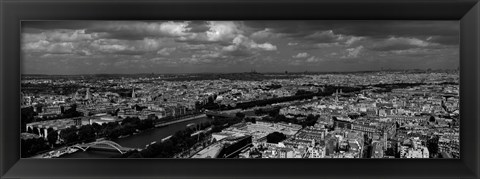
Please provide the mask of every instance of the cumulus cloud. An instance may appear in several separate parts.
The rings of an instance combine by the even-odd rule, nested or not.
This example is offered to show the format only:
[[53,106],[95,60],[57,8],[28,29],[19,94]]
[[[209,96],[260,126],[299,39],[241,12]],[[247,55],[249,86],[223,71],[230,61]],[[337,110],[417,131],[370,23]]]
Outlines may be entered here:
[[323,61],[323,59],[318,57],[312,56],[310,57],[306,60],[306,62],[313,63]]
[[42,40],[46,40],[54,42],[74,42],[86,40],[91,40],[99,37],[100,34],[94,33],[89,34],[85,32],[85,29],[75,30],[65,29],[62,29],[58,30],[51,30],[40,33],[24,33],[22,36],[22,40],[25,42],[33,42]]
[[305,58],[309,56],[309,54],[305,52],[301,52],[303,53],[299,53],[291,57],[296,58]]
[[360,37],[352,36],[348,38],[349,39],[345,41],[345,44],[348,46],[350,46],[359,41],[365,39],[364,37]]
[[425,40],[432,43],[434,43],[449,45],[458,45],[460,40],[459,36],[451,35],[453,36],[430,36]]
[[212,21],[208,22],[209,29],[206,33],[207,39],[210,41],[228,41],[233,39],[238,36],[237,35],[242,33],[242,32],[239,28],[234,22],[230,21]]
[[149,22],[127,21],[109,21],[102,24],[96,24],[89,28],[86,32],[105,33],[105,38],[121,39],[130,40],[138,40],[143,39],[147,37],[178,37],[178,38],[191,35],[188,31],[190,30],[188,27],[189,21],[177,22],[172,21],[162,22]]
[[250,50],[254,49],[268,51],[272,51],[277,50],[277,47],[276,46],[269,43],[267,43],[259,44],[254,41],[243,35],[238,35],[238,36],[234,38],[232,42],[234,44],[224,47],[223,49],[227,51],[234,51],[238,49],[245,48],[247,49],[245,50]]
[[264,30],[258,31],[251,34],[251,38],[256,39],[262,39],[273,38],[277,36],[277,34],[276,34],[269,28],[265,28]]
[[27,43],[23,45],[23,49],[28,53],[29,52],[43,53],[50,54],[64,54],[73,53],[73,52],[75,48],[72,42],[57,42],[53,43],[45,40],[39,40],[41,41]]
[[376,42],[371,45],[370,49],[377,51],[383,51],[400,50],[404,50],[414,48],[419,48],[437,45],[426,41],[411,37],[412,38],[400,37],[389,37],[391,38],[381,40]]
[[357,58],[360,54],[362,50],[365,47],[361,46],[357,46],[359,47],[351,48],[346,49],[346,55],[341,58]]
[[334,33],[333,30],[329,30],[325,31],[322,31],[316,32],[307,36],[306,35],[306,39],[313,41],[314,41],[317,43],[333,43],[338,42],[344,40],[345,37],[343,35]]
[[89,47],[93,50],[103,53],[117,53],[137,55],[149,52],[153,52],[157,51],[162,47],[160,39],[152,39],[146,38],[142,40],[130,40],[108,39],[99,39],[92,42]]
[[176,48],[174,47],[170,47],[172,48],[164,48],[158,51],[157,50],[157,54],[165,56],[169,56],[170,54],[176,50]]

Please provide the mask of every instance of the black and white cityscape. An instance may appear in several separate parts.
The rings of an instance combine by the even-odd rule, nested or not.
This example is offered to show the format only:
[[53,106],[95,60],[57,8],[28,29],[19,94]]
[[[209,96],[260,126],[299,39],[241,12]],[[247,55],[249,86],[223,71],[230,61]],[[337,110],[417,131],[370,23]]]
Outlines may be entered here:
[[301,20],[273,21],[23,21],[21,43],[21,158],[385,158],[433,158],[437,159],[460,158],[459,64],[459,21],[391,21]]

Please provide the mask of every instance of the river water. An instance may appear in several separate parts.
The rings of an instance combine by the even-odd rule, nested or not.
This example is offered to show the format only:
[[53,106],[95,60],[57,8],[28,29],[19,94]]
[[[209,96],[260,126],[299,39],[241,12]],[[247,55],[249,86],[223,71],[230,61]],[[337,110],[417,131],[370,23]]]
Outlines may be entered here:
[[[174,124],[167,126],[156,128],[150,129],[138,134],[127,137],[114,140],[113,141],[124,147],[139,148],[143,149],[149,144],[155,141],[159,142],[164,138],[174,134],[176,132],[185,129],[187,124],[193,123],[198,124],[212,120],[206,117],[201,117],[203,118],[199,118]],[[85,152],[77,152],[61,156],[61,158],[107,158],[118,154],[119,153],[100,151],[93,151],[89,150]]]

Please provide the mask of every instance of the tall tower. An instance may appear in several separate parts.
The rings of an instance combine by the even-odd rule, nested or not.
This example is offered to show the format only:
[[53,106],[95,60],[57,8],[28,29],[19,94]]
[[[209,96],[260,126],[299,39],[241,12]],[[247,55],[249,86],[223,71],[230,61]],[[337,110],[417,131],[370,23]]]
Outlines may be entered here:
[[135,89],[133,87],[132,92],[132,98],[136,98]]

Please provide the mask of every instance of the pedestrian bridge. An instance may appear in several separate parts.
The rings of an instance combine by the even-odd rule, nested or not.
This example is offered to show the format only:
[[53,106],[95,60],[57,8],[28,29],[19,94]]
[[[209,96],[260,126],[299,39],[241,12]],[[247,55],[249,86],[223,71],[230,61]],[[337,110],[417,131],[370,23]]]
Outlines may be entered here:
[[83,144],[79,144],[72,146],[69,147],[71,148],[75,148],[79,149],[83,151],[86,151],[90,149],[103,150],[111,150],[119,152],[121,154],[123,154],[129,151],[134,150],[139,150],[132,148],[124,147],[112,141],[106,140],[100,140],[102,141],[97,141],[89,143]]

